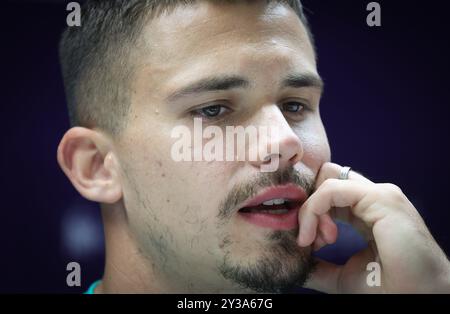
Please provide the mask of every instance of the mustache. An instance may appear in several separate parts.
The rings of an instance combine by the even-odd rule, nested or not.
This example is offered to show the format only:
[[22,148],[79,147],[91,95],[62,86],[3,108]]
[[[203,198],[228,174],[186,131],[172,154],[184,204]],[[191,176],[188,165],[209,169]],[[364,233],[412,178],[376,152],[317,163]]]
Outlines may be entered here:
[[227,220],[232,216],[235,207],[246,200],[257,195],[259,191],[265,188],[278,185],[282,185],[291,183],[303,188],[308,197],[313,193],[315,185],[315,176],[300,173],[292,167],[290,167],[274,172],[261,172],[247,182],[238,184],[234,186],[222,202],[219,209],[218,218],[221,220]]

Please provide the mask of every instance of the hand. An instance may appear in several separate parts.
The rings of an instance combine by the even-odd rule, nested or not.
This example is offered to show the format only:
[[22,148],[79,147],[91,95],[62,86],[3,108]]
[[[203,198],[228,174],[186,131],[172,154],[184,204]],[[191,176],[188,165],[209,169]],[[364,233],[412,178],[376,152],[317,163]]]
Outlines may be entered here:
[[[350,258],[346,264],[341,266],[335,265],[318,259],[317,269],[306,283],[305,287],[328,293],[450,293],[450,262],[433,238],[416,209],[398,187],[392,184],[376,184],[354,171],[350,172],[348,180],[337,180],[342,166],[326,162],[321,168],[317,177],[316,190],[301,207],[299,213],[299,231],[298,244],[303,247],[311,245],[316,250],[327,244],[335,243],[337,236],[337,227],[333,219],[340,219],[353,225],[368,240],[368,247]],[[370,262],[378,262],[381,267],[381,286],[370,287],[366,282],[369,272],[365,269]]]

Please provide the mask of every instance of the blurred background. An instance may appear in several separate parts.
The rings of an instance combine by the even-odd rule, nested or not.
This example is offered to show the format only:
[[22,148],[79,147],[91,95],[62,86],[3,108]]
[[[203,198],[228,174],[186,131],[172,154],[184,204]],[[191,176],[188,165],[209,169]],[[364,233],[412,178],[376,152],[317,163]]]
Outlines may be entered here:
[[[302,0],[316,40],[320,72],[326,84],[321,110],[332,150],[332,161],[351,166],[376,182],[391,182],[400,186],[422,215],[437,241],[449,255],[450,249],[450,212],[446,197],[450,187],[448,150],[450,129],[449,118],[450,95],[449,90],[450,51],[448,18],[442,1],[378,1],[382,9],[382,26],[371,28],[366,23],[368,0]],[[80,293],[102,275],[104,262],[103,233],[98,205],[82,199],[59,168],[56,161],[57,144],[69,126],[57,53],[58,40],[66,22],[66,5],[71,1],[1,1],[0,9],[1,59],[0,130],[1,144],[0,167],[0,293]],[[340,264],[365,244],[351,231],[343,226],[338,245],[321,250],[320,254]],[[67,287],[66,282],[66,265],[73,260],[81,265],[81,287]]]

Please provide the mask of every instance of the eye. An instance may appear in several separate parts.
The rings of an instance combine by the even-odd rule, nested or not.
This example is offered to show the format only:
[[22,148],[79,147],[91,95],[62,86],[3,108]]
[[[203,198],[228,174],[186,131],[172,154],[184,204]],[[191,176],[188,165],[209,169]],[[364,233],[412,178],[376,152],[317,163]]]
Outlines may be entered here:
[[299,113],[305,110],[305,105],[299,102],[294,101],[290,101],[285,103],[282,106],[282,110],[292,113]]
[[215,118],[221,115],[222,115],[229,110],[228,108],[222,105],[212,105],[210,106],[209,106],[197,109],[192,112],[195,115],[199,115],[208,118]]

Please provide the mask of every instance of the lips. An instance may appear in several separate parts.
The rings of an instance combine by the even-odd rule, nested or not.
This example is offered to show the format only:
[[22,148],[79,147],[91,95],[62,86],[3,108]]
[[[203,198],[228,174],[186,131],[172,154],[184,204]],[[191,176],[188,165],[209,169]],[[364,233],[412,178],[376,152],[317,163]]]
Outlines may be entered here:
[[292,184],[283,185],[270,187],[263,190],[254,197],[244,202],[240,207],[239,212],[239,216],[247,222],[260,227],[266,228],[286,230],[292,229],[298,227],[298,210],[307,198],[306,192],[299,186]]

